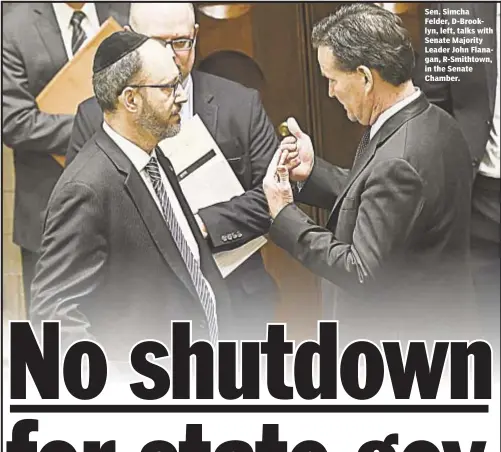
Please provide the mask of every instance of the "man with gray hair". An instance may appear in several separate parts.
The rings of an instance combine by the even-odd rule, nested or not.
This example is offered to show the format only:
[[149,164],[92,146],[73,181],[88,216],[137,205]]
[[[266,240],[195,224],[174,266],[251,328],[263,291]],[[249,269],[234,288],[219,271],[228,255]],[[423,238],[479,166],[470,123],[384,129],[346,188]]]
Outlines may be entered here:
[[64,345],[83,338],[96,338],[113,360],[126,361],[133,346],[146,338],[170,342],[171,320],[192,320],[194,336],[216,341],[219,333],[218,314],[223,313],[228,304],[225,284],[219,274],[209,249],[184,198],[169,162],[156,147],[160,141],[178,133],[180,120],[179,111],[186,97],[172,51],[156,41],[135,33],[119,32],[104,40],[95,55],[93,81],[96,98],[104,113],[104,125],[93,137],[59,180],[50,198],[45,219],[41,253],[32,287],[33,305],[31,315],[35,323],[45,320],[60,320]]
[[[308,268],[336,286],[334,317],[341,321],[341,334],[344,344],[353,338],[390,339],[453,339],[470,337],[473,314],[468,266],[469,206],[471,183],[471,171],[467,146],[455,121],[440,109],[430,104],[410,80],[414,62],[410,37],[397,16],[375,5],[364,3],[340,7],[337,12],[319,22],[314,28],[312,38],[321,71],[329,84],[329,96],[338,100],[343,106],[349,119],[366,127],[351,170],[343,169],[315,157],[312,142],[292,117],[287,121],[292,136],[284,139],[268,170],[264,185],[273,221],[269,237]],[[296,200],[330,210],[326,227],[318,226],[294,204],[289,178],[300,185]]]
[[[174,51],[176,63],[180,69],[187,98],[180,111],[181,124],[197,114],[213,137],[242,185],[245,193],[230,200],[200,209],[196,217],[202,232],[213,252],[229,250],[243,245],[251,240],[268,232],[270,222],[266,202],[262,188],[262,180],[272,156],[279,144],[274,128],[264,110],[257,91],[220,77],[194,70],[195,48],[199,27],[196,23],[193,5],[189,3],[154,3],[138,2],[131,5],[130,27],[135,31],[155,39]],[[264,338],[266,323],[274,320],[274,313],[278,292],[274,281],[266,271],[260,253],[256,252],[245,262],[225,279],[231,293],[233,314],[230,322],[235,333],[241,338]],[[95,99],[91,98],[80,105],[76,117],[66,162],[70,163],[85,143],[101,126],[102,118],[100,109]]]

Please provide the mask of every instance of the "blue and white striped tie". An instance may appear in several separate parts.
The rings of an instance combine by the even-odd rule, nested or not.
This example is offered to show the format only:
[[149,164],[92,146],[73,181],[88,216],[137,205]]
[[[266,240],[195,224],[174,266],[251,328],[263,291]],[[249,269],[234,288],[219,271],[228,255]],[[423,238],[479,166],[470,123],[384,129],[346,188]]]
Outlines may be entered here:
[[187,268],[205,313],[208,323],[210,340],[215,346],[218,338],[218,332],[216,308],[216,301],[201,270],[199,263],[191,251],[181,228],[176,218],[164,185],[162,182],[157,159],[153,156],[146,166],[145,169],[153,185],[155,191],[159,199],[163,215],[177,247]]
[[86,18],[86,14],[81,11],[77,10],[73,14],[71,18],[70,23],[73,28],[72,39],[72,53],[74,56],[87,38],[86,34],[81,25],[82,21]]

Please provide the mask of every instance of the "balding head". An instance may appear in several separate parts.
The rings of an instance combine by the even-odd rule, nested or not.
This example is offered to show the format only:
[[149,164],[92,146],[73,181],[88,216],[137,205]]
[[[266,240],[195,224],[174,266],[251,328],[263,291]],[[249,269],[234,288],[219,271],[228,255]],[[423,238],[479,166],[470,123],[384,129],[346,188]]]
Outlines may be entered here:
[[[193,40],[197,37],[198,26],[195,22],[195,17],[194,8],[192,3],[168,3],[170,2],[157,3],[133,2],[131,5],[130,22],[132,29],[137,32],[156,39],[167,41],[171,41],[177,39],[189,39]],[[175,51],[175,60],[179,67],[184,78],[188,76],[193,67],[195,56],[194,48],[188,49]]]
[[192,3],[156,3],[134,2],[131,4],[130,17],[131,25],[135,31],[150,36],[159,36],[167,34],[183,34],[187,31],[191,31],[195,25],[195,18],[194,9]]

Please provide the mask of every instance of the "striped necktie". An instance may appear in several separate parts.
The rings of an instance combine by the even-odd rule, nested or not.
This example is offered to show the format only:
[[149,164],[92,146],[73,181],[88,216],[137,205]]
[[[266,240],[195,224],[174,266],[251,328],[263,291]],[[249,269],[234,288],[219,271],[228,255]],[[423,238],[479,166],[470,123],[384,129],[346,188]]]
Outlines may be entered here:
[[87,38],[86,34],[81,25],[82,21],[86,18],[86,14],[79,10],[75,10],[71,18],[70,23],[73,28],[72,41],[71,43],[73,56],[75,55],[81,46]]
[[354,167],[357,162],[363,155],[370,141],[370,136],[371,126],[370,126],[365,129],[365,130],[360,142],[357,148],[356,154],[354,160],[353,165]]
[[198,261],[193,254],[188,244],[181,228],[176,218],[164,185],[161,179],[158,163],[156,158],[152,157],[145,168],[160,202],[164,218],[171,233],[175,243],[185,263],[203,308],[208,323],[210,340],[215,346],[218,338],[218,332],[216,308],[216,301],[212,292],[208,287],[208,283],[204,277]]

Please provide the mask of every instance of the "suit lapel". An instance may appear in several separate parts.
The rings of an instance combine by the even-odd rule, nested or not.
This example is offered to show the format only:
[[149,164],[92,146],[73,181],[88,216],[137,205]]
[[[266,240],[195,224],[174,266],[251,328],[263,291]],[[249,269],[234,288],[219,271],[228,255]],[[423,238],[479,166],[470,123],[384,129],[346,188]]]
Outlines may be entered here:
[[110,17],[111,13],[111,4],[106,2],[102,3],[95,3],[96,11],[100,25],[101,25]]
[[192,71],[193,85],[194,113],[199,115],[204,124],[214,139],[216,139],[218,105],[213,102],[214,96],[206,82],[204,74],[197,71]]
[[328,220],[328,226],[337,218],[336,213],[344,198],[355,181],[373,158],[378,148],[382,145],[404,124],[412,118],[421,113],[430,105],[422,93],[419,97],[387,120],[370,141],[368,147],[352,169],[346,186],[337,198]]
[[493,60],[492,64],[482,64],[485,69],[486,82],[489,99],[489,105],[491,114],[494,114],[495,98],[495,94],[497,79],[497,52],[496,33],[499,32],[496,28],[496,3],[489,3],[479,2],[473,4],[475,16],[483,21],[482,27],[490,27],[495,30],[493,34],[478,34],[476,35],[484,39],[481,47],[495,49],[490,55]]
[[45,47],[47,53],[50,57],[56,70],[57,71],[68,62],[68,56],[67,56],[59,26],[51,3],[39,3],[34,5],[33,12],[35,16],[35,25],[40,37],[40,42],[42,42]]
[[156,246],[163,257],[166,263],[183,283],[194,297],[198,299],[196,292],[185,264],[179,252],[170,232],[151,195],[140,175],[123,152],[108,136],[102,129],[97,132],[95,139],[98,145],[108,156],[113,162],[117,168],[125,176],[124,186],[131,197],[146,227]]

